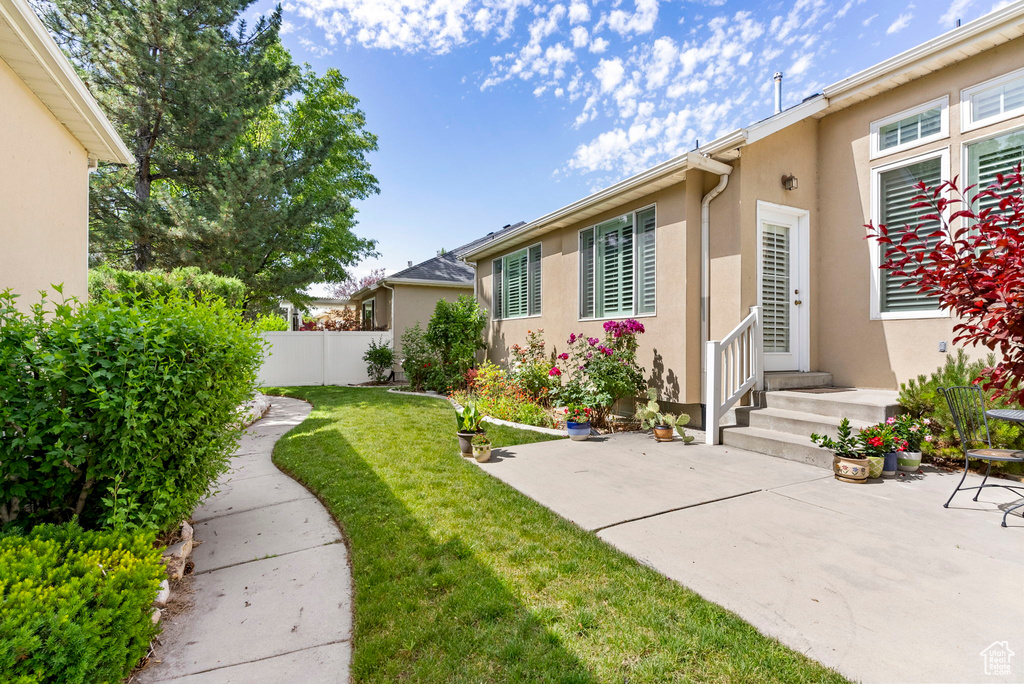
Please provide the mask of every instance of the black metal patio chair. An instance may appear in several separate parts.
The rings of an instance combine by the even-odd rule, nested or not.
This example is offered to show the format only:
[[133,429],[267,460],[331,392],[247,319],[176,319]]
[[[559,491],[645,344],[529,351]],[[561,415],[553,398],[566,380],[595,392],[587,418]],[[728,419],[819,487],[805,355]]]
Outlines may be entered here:
[[[1024,495],[1024,485],[992,484],[987,482],[993,462],[1024,463],[1024,451],[992,448],[982,389],[976,385],[939,388],[939,392],[944,396],[949,406],[959,437],[965,460],[963,475],[957,487],[943,506],[947,508],[957,492],[961,491],[978,490],[973,498],[976,502],[982,490],[987,487],[1001,487],[1020,495]],[[981,486],[963,487],[968,471],[970,458],[986,461],[988,465]],[[1024,506],[1024,501],[1006,508],[1001,525],[1006,528],[1006,519],[1010,512]],[[971,446],[983,444],[983,448],[972,449]]]

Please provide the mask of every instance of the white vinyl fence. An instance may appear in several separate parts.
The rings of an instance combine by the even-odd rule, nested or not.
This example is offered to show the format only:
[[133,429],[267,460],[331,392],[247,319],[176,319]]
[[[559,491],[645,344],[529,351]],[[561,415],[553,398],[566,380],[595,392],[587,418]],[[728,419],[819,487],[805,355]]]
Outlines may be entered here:
[[264,386],[333,385],[359,384],[370,380],[362,356],[372,341],[393,343],[392,331],[348,331],[344,332],[326,331],[297,331],[293,332],[270,332],[262,333],[263,338],[270,343],[259,374],[259,383]]

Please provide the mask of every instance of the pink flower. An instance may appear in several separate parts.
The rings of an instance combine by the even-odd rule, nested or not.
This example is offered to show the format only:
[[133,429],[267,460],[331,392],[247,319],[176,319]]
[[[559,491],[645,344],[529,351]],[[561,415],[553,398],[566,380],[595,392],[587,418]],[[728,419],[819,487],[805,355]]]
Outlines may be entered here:
[[591,337],[587,339],[587,340],[590,346],[594,346],[598,344],[600,340],[599,339],[594,337]]
[[557,377],[561,375],[562,374],[558,367],[556,366],[557,367],[552,367],[549,372],[549,376],[553,377]]
[[925,437],[925,441],[930,443],[934,439],[932,435],[926,435]]
[[913,432],[918,432],[920,429],[918,425],[915,424],[911,426],[910,429]]
[[923,421],[926,425],[930,425],[932,422],[930,418],[924,418]]
[[558,354],[558,358],[562,360],[567,360],[569,357],[568,353],[564,353]]
[[576,337],[575,333],[570,334],[570,335],[568,339],[568,343],[571,344],[575,343]]
[[895,417],[891,417],[886,420],[887,425],[888,424],[891,425],[895,423],[896,422],[896,418]]

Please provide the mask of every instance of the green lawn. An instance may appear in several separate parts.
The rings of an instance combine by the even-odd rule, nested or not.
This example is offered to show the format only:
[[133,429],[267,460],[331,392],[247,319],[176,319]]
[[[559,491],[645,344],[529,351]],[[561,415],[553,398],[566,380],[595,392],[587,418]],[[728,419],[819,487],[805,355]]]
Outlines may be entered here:
[[[355,589],[354,680],[436,682],[840,682],[840,676],[760,633],[737,617],[640,564],[487,474],[458,454],[453,409],[438,400],[389,394],[381,390],[313,387],[267,390],[309,400],[315,407],[309,418],[277,443],[273,461],[316,493],[341,524],[349,543]],[[492,426],[487,431],[496,447],[551,438],[537,433]]]

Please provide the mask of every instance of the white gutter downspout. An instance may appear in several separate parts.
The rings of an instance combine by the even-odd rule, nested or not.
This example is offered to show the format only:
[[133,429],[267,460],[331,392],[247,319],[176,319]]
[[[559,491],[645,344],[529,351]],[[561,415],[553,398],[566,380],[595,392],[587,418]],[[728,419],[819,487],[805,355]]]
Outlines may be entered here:
[[710,202],[726,189],[733,167],[704,157],[705,163],[691,165],[721,175],[718,184],[704,196],[701,202],[701,257],[700,334],[701,382],[701,397],[705,397],[706,383],[706,356],[704,352],[710,337],[709,316],[710,294]]

